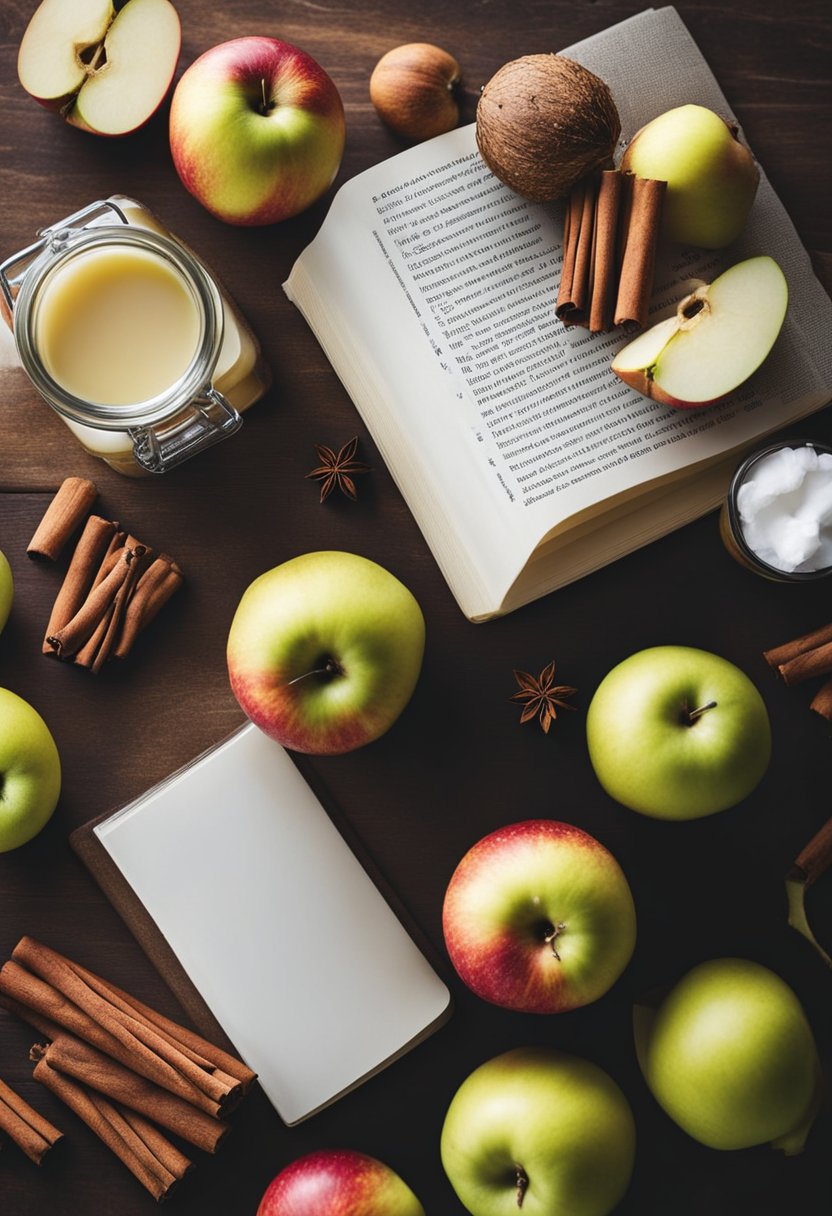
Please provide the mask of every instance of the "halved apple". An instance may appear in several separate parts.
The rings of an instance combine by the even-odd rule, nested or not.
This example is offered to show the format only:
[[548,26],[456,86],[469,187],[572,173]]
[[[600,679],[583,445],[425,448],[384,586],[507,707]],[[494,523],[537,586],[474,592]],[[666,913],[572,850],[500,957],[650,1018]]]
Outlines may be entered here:
[[123,135],[139,128],[154,114],[170,89],[181,47],[181,28],[178,15],[170,0],[129,0],[117,13],[111,0],[43,0],[25,31],[18,53],[18,76],[25,90],[47,108],[58,111],[73,125],[93,133],[112,136]]
[[782,327],[788,303],[788,285],[781,269],[770,256],[757,256],[734,265],[709,284],[703,284],[679,303],[676,314],[654,325],[623,348],[613,359],[612,370],[627,384],[656,401],[679,408],[696,408],[720,401],[747,380],[766,359]]

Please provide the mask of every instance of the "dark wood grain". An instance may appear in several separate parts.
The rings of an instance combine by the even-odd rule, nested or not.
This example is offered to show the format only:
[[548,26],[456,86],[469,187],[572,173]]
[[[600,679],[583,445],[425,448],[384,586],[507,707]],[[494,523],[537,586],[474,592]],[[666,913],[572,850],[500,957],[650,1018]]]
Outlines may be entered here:
[[[0,856],[0,958],[29,932],[177,1017],[175,999],[67,845],[70,830],[133,796],[229,732],[243,718],[227,684],[224,651],[228,624],[243,588],[261,571],[301,551],[339,547],[371,556],[404,578],[426,610],[428,642],[423,676],[405,714],[383,740],[345,757],[305,762],[441,955],[441,896],[461,854],[486,831],[519,818],[545,815],[577,822],[616,853],[635,892],[640,930],[635,960],[611,994],[579,1014],[543,1020],[500,1012],[453,984],[457,1009],[449,1025],[412,1054],[307,1124],[288,1131],[259,1094],[242,1106],[227,1147],[199,1168],[171,1205],[184,1216],[252,1216],[268,1180],[288,1161],[314,1147],[344,1144],[380,1156],[407,1178],[432,1216],[461,1214],[439,1162],[439,1134],[448,1100],[472,1067],[500,1051],[527,1042],[552,1043],[596,1060],[622,1084],[636,1115],[639,1139],[636,1174],[619,1216],[774,1216],[828,1212],[829,1105],[803,1156],[788,1161],[765,1149],[719,1154],[691,1142],[661,1114],[643,1085],[633,1054],[629,1017],[633,997],[707,957],[734,954],[755,958],[779,971],[801,996],[813,1023],[827,1071],[832,1067],[829,974],[786,923],[782,879],[787,866],[828,815],[831,728],[809,712],[805,690],[781,687],[765,666],[761,651],[830,619],[828,587],[767,584],[741,569],[724,553],[713,515],[506,619],[476,628],[463,619],[352,405],[280,284],[325,214],[329,197],[295,220],[267,229],[233,229],[211,218],[182,188],[169,157],[164,113],[128,140],[98,140],[68,128],[25,96],[17,82],[14,57],[35,0],[6,0],[0,8],[0,253],[27,245],[38,227],[114,190],[139,197],[213,265],[258,332],[275,375],[274,389],[251,412],[240,435],[164,478],[142,483],[122,478],[83,452],[18,373],[0,374],[0,545],[15,569],[16,606],[0,641],[0,682],[36,704],[53,730],[63,759],[64,791],[53,821],[28,847]],[[512,667],[538,670],[554,656],[565,681],[578,686],[581,712],[606,671],[633,650],[667,641],[721,652],[749,672],[764,692],[774,728],[775,759],[758,792],[736,809],[694,824],[664,825],[633,815],[604,797],[591,773],[584,741],[583,712],[563,717],[550,737],[517,722]],[[559,49],[639,10],[640,5],[516,0],[271,4],[261,0],[178,0],[184,31],[182,68],[211,45],[244,32],[278,35],[305,48],[329,70],[345,99],[349,135],[339,183],[401,148],[371,110],[366,83],[379,54],[402,41],[434,39],[459,57],[465,72],[464,118],[472,119],[478,90],[503,61],[527,52]],[[832,285],[829,63],[832,23],[822,0],[726,5],[692,1],[678,5],[792,217],[828,291]],[[54,489],[69,473],[93,477],[103,510],[177,557],[188,582],[121,668],[92,676],[41,658],[40,638],[62,571],[28,561],[24,548]],[[9,1145],[0,1156],[0,1210],[4,1216],[143,1216],[153,1202],[87,1130],[31,1081],[30,1031],[5,1014],[0,1017],[0,1074],[68,1133],[66,1149],[39,1171]],[[339,445],[356,432],[372,468],[358,503],[317,503],[316,486],[305,480],[318,441]],[[818,933],[832,939],[832,883],[819,882],[810,897]],[[831,441],[829,411],[804,423],[802,434]]]

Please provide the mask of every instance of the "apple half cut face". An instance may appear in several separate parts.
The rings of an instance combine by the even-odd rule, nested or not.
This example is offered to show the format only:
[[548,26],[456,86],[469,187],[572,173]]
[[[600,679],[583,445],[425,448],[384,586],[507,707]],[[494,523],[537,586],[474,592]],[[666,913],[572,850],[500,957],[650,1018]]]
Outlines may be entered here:
[[18,56],[18,76],[25,90],[48,108],[60,111],[71,125],[95,134],[117,136],[128,134],[142,126],[157,110],[170,89],[181,47],[181,28],[178,15],[170,0],[130,0],[116,13],[111,0],[45,0],[36,11],[22,39]]
[[680,302],[675,315],[656,324],[624,347],[613,359],[612,369],[628,386],[661,403],[680,408],[696,408],[719,402],[746,381],[766,359],[780,332],[786,314],[789,290],[782,270],[770,256],[757,256],[734,265],[709,284],[702,285]]

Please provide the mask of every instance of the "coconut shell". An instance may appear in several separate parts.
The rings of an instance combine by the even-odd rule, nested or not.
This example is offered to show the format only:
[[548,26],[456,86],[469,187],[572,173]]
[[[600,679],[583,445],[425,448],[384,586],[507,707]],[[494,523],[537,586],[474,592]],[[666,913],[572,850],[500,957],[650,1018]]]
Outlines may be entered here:
[[610,167],[621,128],[618,111],[609,88],[600,78],[573,60],[554,54],[527,55],[503,65],[485,86],[479,99],[476,116],[476,139],[482,157],[495,176],[532,202],[546,202],[567,196],[577,181],[595,169]]

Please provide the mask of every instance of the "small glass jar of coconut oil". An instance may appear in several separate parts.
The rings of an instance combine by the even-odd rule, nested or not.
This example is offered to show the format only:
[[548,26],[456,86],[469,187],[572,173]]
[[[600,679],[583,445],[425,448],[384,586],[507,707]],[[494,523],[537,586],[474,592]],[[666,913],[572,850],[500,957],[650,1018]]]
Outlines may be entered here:
[[163,473],[239,429],[243,412],[263,394],[271,378],[253,333],[199,258],[161,226],[151,212],[131,198],[114,196],[90,205],[44,230],[34,244],[7,259],[0,267],[0,288],[22,366],[35,386],[87,450],[123,474]]
[[748,455],[735,472],[720,517],[720,530],[723,541],[734,558],[747,568],[771,580],[783,582],[807,582],[832,574],[832,448],[811,442],[783,441]]

